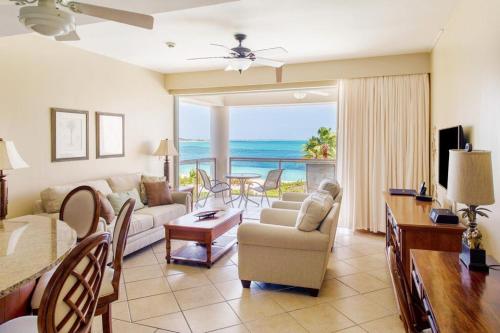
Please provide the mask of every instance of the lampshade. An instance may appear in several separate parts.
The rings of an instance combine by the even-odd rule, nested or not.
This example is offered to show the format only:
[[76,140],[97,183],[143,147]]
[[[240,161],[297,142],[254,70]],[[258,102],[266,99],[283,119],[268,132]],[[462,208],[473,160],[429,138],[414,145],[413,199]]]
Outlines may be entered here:
[[474,151],[468,152],[465,150],[450,150],[448,176],[448,189],[447,194],[449,199],[468,205],[490,205],[495,202],[494,195],[492,169],[491,152],[487,151]]
[[24,168],[28,167],[27,163],[24,161],[18,153],[13,142],[11,141],[5,141],[0,138],[0,170],[8,170]]
[[171,141],[167,139],[163,139],[165,140],[161,140],[159,145],[155,152],[154,151],[153,155],[158,156],[178,156],[178,153],[175,147]]

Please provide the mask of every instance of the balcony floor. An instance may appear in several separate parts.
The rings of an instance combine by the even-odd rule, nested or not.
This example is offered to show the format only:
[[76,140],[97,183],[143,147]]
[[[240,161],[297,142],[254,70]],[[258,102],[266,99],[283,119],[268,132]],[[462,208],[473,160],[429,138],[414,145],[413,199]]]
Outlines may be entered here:
[[[263,201],[263,207],[260,206],[260,196],[250,196],[250,199],[259,203],[259,206],[249,201],[246,209],[244,206],[245,202],[242,202],[240,207],[244,210],[243,217],[246,219],[253,219],[258,220],[259,218],[261,209],[269,207],[265,198]],[[194,210],[201,210],[214,208],[227,207],[231,207],[230,203],[229,205],[224,205],[222,198],[218,198],[210,197],[207,201],[206,205],[203,208],[204,199],[199,201],[198,205],[195,205]],[[273,201],[279,200],[278,198],[269,198],[271,205]],[[235,208],[237,208],[240,200],[233,202]],[[237,198],[234,194],[232,198]]]

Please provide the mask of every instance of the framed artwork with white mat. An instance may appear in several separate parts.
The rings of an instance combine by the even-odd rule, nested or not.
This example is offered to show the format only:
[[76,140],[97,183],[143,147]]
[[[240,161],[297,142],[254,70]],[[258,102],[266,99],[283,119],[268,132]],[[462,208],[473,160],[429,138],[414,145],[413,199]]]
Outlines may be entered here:
[[100,158],[121,157],[125,156],[125,115],[112,113],[96,112],[96,157]]

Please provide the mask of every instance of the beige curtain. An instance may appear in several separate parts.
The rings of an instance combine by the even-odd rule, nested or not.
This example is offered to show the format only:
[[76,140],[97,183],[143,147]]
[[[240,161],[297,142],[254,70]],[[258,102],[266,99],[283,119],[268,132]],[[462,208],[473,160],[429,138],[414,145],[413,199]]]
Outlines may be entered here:
[[429,139],[430,135],[429,94],[429,78],[426,74],[340,80],[339,86],[338,163],[338,178],[344,190],[341,225],[356,229],[362,229],[374,232],[385,232],[384,207],[382,192],[390,188],[417,188],[421,181],[429,182]]

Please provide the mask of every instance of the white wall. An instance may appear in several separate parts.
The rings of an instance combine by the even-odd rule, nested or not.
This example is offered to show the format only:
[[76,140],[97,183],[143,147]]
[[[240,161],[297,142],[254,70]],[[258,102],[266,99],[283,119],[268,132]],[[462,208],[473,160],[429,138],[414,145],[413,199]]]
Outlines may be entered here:
[[[142,171],[153,174],[162,174],[162,163],[150,155],[161,138],[171,137],[173,132],[173,98],[165,92],[163,75],[158,73],[94,54],[39,36],[31,34],[0,38],[0,137],[14,141],[19,152],[29,165],[29,169],[16,170],[8,172],[10,201],[9,208],[9,217],[30,213],[32,204],[42,189],[50,185],[103,177],[113,174]],[[89,146],[89,160],[82,161],[51,163],[50,124],[50,107],[86,110],[90,111]],[[122,158],[95,159],[95,111],[125,113],[126,136],[125,141],[126,156]]]
[[[498,17],[500,10],[500,0],[461,0],[452,14],[445,31],[431,55],[432,73],[432,110],[433,136],[438,129],[460,124],[464,126],[468,137],[475,149],[492,150],[494,174],[495,192],[498,203],[490,207],[493,211],[489,219],[480,219],[480,228],[483,233],[487,252],[500,260],[500,69],[500,21]],[[438,188],[440,199],[445,199],[446,195],[444,189]],[[436,175],[437,154],[435,154],[433,168]]]

